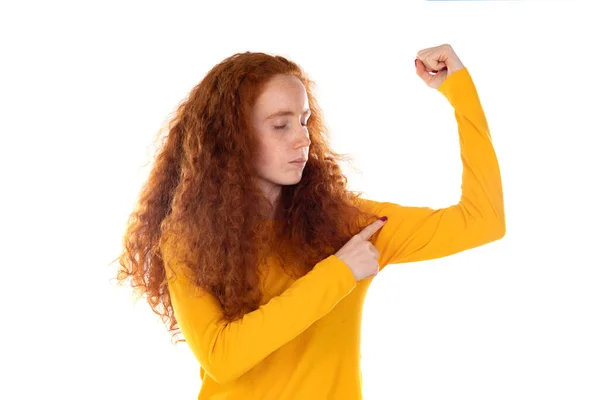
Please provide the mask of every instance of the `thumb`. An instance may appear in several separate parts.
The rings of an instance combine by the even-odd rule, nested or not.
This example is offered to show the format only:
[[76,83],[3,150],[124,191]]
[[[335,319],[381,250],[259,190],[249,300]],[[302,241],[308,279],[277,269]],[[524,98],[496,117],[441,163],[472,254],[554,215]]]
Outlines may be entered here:
[[440,70],[441,71],[431,70],[436,73],[432,75],[426,68],[425,64],[419,59],[415,59],[416,72],[419,77],[430,87],[435,88],[439,87],[441,83],[446,77],[447,73],[447,69],[444,65]]

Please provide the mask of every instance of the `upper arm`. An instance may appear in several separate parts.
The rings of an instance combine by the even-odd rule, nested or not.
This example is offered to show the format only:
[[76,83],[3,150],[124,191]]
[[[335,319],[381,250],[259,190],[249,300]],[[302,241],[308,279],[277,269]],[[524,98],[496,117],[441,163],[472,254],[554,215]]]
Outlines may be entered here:
[[504,234],[504,225],[498,220],[480,218],[469,213],[462,203],[457,204],[446,208],[434,209],[427,207],[416,207],[404,206],[389,202],[378,202],[371,200],[365,200],[364,206],[379,216],[387,216],[388,220],[375,238],[374,245],[380,252],[380,269],[390,264],[418,261],[438,258],[454,254],[501,238]]
[[[195,357],[210,376],[217,381],[223,379],[219,370],[220,363],[211,355],[221,331],[225,329],[226,323],[223,319],[222,309],[216,297],[194,285],[189,278],[190,271],[184,264],[173,259],[165,260],[165,269],[174,316],[187,344]],[[172,255],[163,246],[163,256]]]

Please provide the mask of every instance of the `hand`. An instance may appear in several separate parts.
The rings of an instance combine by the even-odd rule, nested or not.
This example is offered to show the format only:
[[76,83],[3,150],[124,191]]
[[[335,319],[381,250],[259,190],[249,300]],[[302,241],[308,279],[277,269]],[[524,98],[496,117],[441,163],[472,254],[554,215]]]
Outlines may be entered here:
[[338,251],[335,255],[343,261],[351,270],[357,282],[365,278],[377,275],[379,271],[379,264],[377,260],[380,254],[376,247],[367,240],[385,224],[384,220],[379,219],[366,227],[362,231],[355,235],[342,247]]
[[465,67],[449,44],[444,44],[439,46],[424,49],[419,51],[415,60],[415,64],[417,75],[430,87],[436,89],[453,73]]

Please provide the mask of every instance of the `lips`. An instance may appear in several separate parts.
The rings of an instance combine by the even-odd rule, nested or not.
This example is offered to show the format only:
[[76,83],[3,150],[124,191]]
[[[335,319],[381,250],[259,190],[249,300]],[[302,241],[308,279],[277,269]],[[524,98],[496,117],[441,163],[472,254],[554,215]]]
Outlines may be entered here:
[[290,162],[293,163],[303,163],[307,161],[307,159],[303,158],[299,158]]

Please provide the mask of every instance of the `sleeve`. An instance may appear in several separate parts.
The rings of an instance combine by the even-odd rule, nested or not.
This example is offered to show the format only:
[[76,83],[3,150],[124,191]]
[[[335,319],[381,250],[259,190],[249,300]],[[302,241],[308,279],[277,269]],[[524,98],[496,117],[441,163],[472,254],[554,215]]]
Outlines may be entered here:
[[[176,320],[189,347],[207,374],[220,384],[225,384],[236,379],[252,368],[273,352],[299,335],[316,321],[327,314],[335,305],[353,290],[356,285],[356,280],[350,269],[340,259],[333,255],[316,264],[312,271],[298,279],[285,291],[254,311],[246,314],[240,319],[228,322],[222,318],[222,310],[218,301],[213,295],[194,286],[183,272],[190,270],[181,263],[169,261],[168,267],[166,259],[170,257],[168,241],[161,248],[163,255],[169,291]],[[175,273],[171,272],[169,267],[172,267]]]
[[450,255],[500,239],[505,235],[505,223],[503,193],[498,161],[492,144],[488,126],[475,86],[467,69],[463,68],[448,77],[438,88],[454,108],[458,129],[461,156],[463,167],[460,203],[446,208],[436,209],[425,207],[410,207],[388,202],[379,202],[362,198],[364,209],[380,216],[387,216],[388,220],[375,238],[374,245],[380,252],[380,270],[389,264],[418,261],[438,258]]

